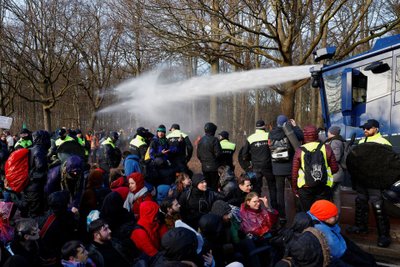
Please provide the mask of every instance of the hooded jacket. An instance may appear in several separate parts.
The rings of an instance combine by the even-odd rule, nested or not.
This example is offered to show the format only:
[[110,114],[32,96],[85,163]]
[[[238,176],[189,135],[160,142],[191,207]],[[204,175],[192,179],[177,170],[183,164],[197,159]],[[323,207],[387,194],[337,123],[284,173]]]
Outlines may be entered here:
[[[104,198],[103,205],[100,210],[100,218],[101,218],[108,222],[110,228],[112,232],[113,237],[119,238],[120,230],[121,226],[126,223],[135,221],[134,215],[126,210],[123,206],[124,200],[118,192],[111,192]],[[126,236],[123,238],[127,238]]]
[[47,157],[47,152],[50,146],[50,134],[46,131],[40,130],[33,133],[33,146],[30,150],[30,162],[31,166],[29,175],[31,180],[34,179],[40,179],[44,181],[46,179],[48,166]]
[[125,176],[129,176],[132,173],[137,172],[141,172],[140,164],[139,163],[140,159],[138,155],[131,154],[127,156],[124,161],[124,168]]
[[133,230],[131,235],[131,239],[135,244],[138,249],[144,253],[149,256],[155,256],[160,249],[161,245],[161,238],[168,230],[166,226],[162,225],[158,222],[157,217],[159,207],[157,203],[152,201],[144,201],[140,206],[140,218],[137,224],[141,226]]

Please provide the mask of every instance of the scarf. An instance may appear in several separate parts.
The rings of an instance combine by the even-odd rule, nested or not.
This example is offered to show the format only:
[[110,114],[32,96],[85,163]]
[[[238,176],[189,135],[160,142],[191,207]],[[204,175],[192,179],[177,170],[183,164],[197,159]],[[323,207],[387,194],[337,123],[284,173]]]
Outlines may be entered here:
[[129,211],[130,213],[133,202],[146,193],[149,190],[145,187],[144,187],[136,193],[129,192],[129,193],[124,203],[123,207]]

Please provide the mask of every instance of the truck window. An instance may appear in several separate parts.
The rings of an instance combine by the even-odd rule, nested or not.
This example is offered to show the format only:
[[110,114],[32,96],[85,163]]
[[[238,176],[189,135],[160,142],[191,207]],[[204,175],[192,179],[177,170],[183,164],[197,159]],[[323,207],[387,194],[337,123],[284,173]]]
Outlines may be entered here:
[[367,89],[368,77],[362,74],[361,72],[357,71],[353,71],[352,80],[352,101],[353,107],[357,105],[357,104],[366,103],[367,97]]
[[341,103],[342,105],[342,100],[341,85],[342,87],[341,73],[335,73],[335,74],[323,77],[324,81],[325,90],[326,94],[329,113],[339,112],[342,108]]
[[390,59],[381,60],[384,65],[386,63],[389,67],[388,71],[386,71],[382,73],[374,73],[371,71],[365,70],[367,66],[362,66],[362,67],[358,69],[363,75],[367,77],[368,84],[367,85],[366,99],[367,101],[368,102],[385,95],[389,94],[391,90],[391,74],[390,70],[392,66],[391,60]]

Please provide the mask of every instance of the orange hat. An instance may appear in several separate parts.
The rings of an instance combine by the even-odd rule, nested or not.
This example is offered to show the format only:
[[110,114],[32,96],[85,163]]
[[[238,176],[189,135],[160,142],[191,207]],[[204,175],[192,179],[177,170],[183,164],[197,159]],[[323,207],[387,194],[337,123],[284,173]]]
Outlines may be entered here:
[[329,201],[325,200],[319,200],[315,202],[314,202],[310,209],[310,213],[315,216],[318,220],[323,221],[335,216],[338,214],[338,210],[335,204]]

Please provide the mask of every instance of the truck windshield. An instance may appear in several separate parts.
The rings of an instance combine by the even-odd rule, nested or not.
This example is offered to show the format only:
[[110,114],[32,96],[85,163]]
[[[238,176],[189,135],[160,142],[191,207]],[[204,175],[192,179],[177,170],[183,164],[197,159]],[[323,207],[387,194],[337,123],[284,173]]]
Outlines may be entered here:
[[341,108],[342,100],[341,102],[342,94],[341,85],[342,87],[341,73],[336,73],[332,75],[328,75],[323,77],[325,90],[326,94],[329,112],[330,113],[341,111],[342,107]]

